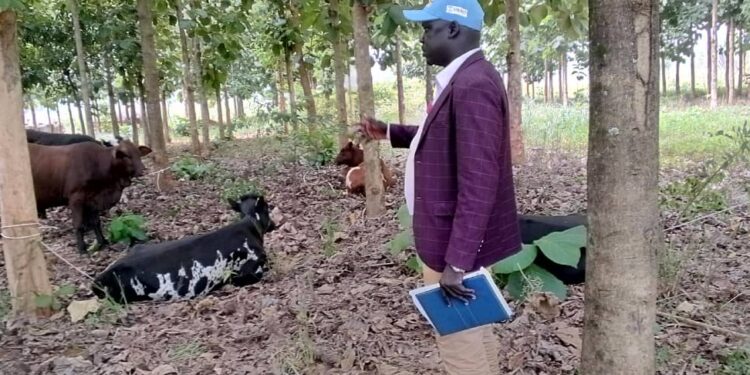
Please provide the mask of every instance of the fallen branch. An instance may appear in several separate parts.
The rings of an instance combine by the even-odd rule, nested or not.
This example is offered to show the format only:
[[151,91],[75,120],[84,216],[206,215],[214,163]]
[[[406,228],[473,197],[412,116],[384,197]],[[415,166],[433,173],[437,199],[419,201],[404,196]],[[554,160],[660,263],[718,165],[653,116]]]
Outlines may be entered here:
[[733,331],[728,329],[715,326],[693,320],[675,315],[662,312],[657,312],[656,315],[661,317],[675,320],[686,325],[699,328],[703,328],[723,333],[729,335],[747,339],[750,339],[750,335],[744,333]]

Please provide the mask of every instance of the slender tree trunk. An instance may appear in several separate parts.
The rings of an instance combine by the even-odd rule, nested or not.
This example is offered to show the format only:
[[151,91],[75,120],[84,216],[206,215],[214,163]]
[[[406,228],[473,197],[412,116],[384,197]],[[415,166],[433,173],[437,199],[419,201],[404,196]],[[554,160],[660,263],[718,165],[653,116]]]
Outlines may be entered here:
[[225,84],[224,89],[224,100],[226,112],[227,130],[227,135],[229,139],[232,139],[233,137],[234,130],[233,123],[231,119],[231,111],[229,103],[229,96],[227,87]]
[[57,120],[59,127],[59,131],[61,134],[64,133],[64,129],[62,120],[59,106],[59,102],[57,103],[56,104],[56,110]]
[[691,95],[693,99],[697,96],[696,91],[696,83],[695,60],[694,43],[691,43],[690,62],[690,69],[691,91]]
[[140,117],[141,129],[143,130],[144,140],[144,144],[150,147],[152,147],[150,135],[150,127],[149,120],[146,109],[145,89],[141,79],[139,82],[139,92],[140,98],[139,102],[140,106]]
[[130,101],[131,121],[132,131],[133,143],[139,146],[140,142],[139,140],[138,125],[138,121],[136,111],[135,96],[135,92],[131,87],[130,96]]
[[[339,127],[339,147],[345,146],[348,140],[347,130],[348,116],[347,112],[346,93],[344,83],[348,58],[347,49],[342,39],[341,29],[336,27],[333,34],[334,68],[334,77],[335,83],[334,87],[336,99],[337,115],[337,120]],[[336,20],[340,18],[340,13],[341,8],[339,0],[329,0],[329,16],[331,20]],[[402,82],[398,80],[400,70],[399,43],[397,38],[397,84]]]
[[117,105],[117,110],[118,120],[120,123],[124,123],[124,120],[122,112],[122,104],[118,98]]
[[68,111],[70,123],[71,134],[75,134],[76,132],[75,122],[74,119],[70,103],[70,99],[69,101],[68,99],[67,104]]
[[713,55],[712,42],[713,34],[712,29],[710,21],[706,29],[707,39],[707,76],[707,93],[710,95],[712,91],[712,75]]
[[550,99],[550,94],[551,88],[550,90],[549,67],[549,61],[545,59],[544,64],[544,99],[545,103],[549,103]]
[[101,111],[96,100],[92,100],[92,113],[93,113],[96,120],[95,123],[97,132],[102,132],[101,123],[101,116],[100,118]]
[[90,83],[88,77],[85,59],[86,59],[83,47],[79,16],[79,11],[77,5],[77,0],[68,0],[69,9],[72,15],[74,34],[81,85],[82,96],[85,112],[87,135],[95,138],[95,134],[90,102],[91,92]]
[[237,96],[237,100],[238,110],[239,117],[245,117],[244,106],[244,102],[242,96]]
[[737,81],[737,94],[740,98],[743,94],[744,66],[745,61],[744,54],[744,45],[743,47],[744,32],[742,28],[739,28],[738,32],[740,37],[738,37],[739,43],[738,47],[739,51],[739,73]]
[[169,116],[167,102],[167,93],[163,91],[163,95],[161,99],[161,106],[163,121],[163,130],[165,142],[168,144],[171,143],[171,139],[169,125]]
[[155,178],[156,187],[165,191],[171,191],[174,187],[174,181],[168,168],[168,156],[166,150],[166,144],[163,129],[160,103],[160,82],[155,41],[155,36],[151,6],[151,0],[137,0],[138,21],[141,38],[141,47],[146,94],[148,103],[148,129],[150,144],[153,151],[154,166],[159,172]]
[[112,83],[113,79],[111,68],[112,67],[111,58],[109,54],[105,53],[104,61],[106,76],[106,81],[108,97],[109,101],[110,115],[112,126],[114,136],[120,136],[119,126],[116,109],[116,102]]
[[76,97],[77,107],[78,114],[81,132],[81,134],[88,135],[86,129],[85,122],[84,118],[82,105],[80,99],[81,98]]
[[559,64],[557,70],[558,78],[559,96],[559,100],[561,104],[563,101],[563,89],[564,89],[563,85],[562,68],[562,64]]
[[23,112],[23,98],[15,13],[11,11],[0,11],[0,106],[3,110],[3,120],[0,124],[0,187],[0,216],[3,236],[12,237],[2,239],[5,266],[12,307],[14,315],[49,315],[50,309],[41,309],[34,303],[37,295],[52,295],[46,261],[42,251],[39,226],[32,224],[37,222],[37,210],[30,159],[30,153],[27,145],[22,116]]
[[[282,113],[287,113],[286,96],[285,94],[286,90],[284,83],[284,77],[282,72],[284,64],[280,62],[277,64],[278,68],[276,70],[276,76],[278,100],[279,111]],[[289,131],[285,129],[285,133]]]
[[221,99],[221,89],[219,84],[215,90],[217,113],[218,118],[219,134],[219,139],[224,141],[225,137],[225,130],[222,110]]
[[726,82],[727,92],[727,101],[730,105],[734,103],[735,92],[734,81],[734,73],[735,66],[734,62],[735,50],[734,44],[735,36],[735,32],[734,21],[730,19],[729,21],[727,35],[727,62],[726,66],[727,78]]
[[292,69],[291,54],[290,50],[285,50],[285,62],[287,82],[287,86],[289,91],[290,101],[290,110],[292,117],[292,126],[295,131],[297,130],[296,111],[297,106],[296,103],[296,98],[294,84],[294,78]]
[[[202,80],[202,49],[200,40],[197,36],[192,39],[193,46],[194,70],[194,79],[196,90],[200,104],[201,116],[202,141],[203,145],[203,153],[207,155],[209,151],[210,139],[210,130],[209,132],[210,118],[209,109],[207,101],[207,97],[204,83]],[[195,0],[192,3],[197,4]]]
[[679,98],[681,90],[680,85],[680,63],[679,61],[675,61],[675,78],[676,80],[675,85],[676,93]]
[[[188,46],[188,42],[186,32],[178,21],[178,29],[180,40],[183,69],[183,89],[185,93],[185,103],[190,129],[191,145],[192,153],[196,155],[201,154],[201,145],[199,140],[198,129],[196,118],[194,93],[195,89],[194,85],[192,69],[192,58]],[[182,0],[175,0],[177,19],[182,19],[183,13]]]
[[[360,115],[362,119],[375,116],[375,111],[369,51],[370,41],[368,22],[369,9],[359,1],[354,1],[352,21],[354,33],[354,41],[355,61],[357,69],[357,79],[360,108]],[[381,215],[385,209],[383,180],[380,165],[379,145],[377,141],[366,141],[364,145],[364,158],[366,194],[366,216],[373,217]]]
[[658,88],[659,18],[659,1],[623,1],[592,0],[590,4],[590,29],[591,51],[607,51],[607,53],[591,53],[590,76],[591,96],[588,165],[588,238],[586,266],[585,303],[581,374],[655,374],[655,346],[654,335],[657,282],[656,254],[663,242],[659,217],[658,190],[659,150],[658,146],[659,102]]
[[535,85],[533,81],[531,84],[531,98],[534,99],[535,97]]
[[513,164],[518,165],[525,163],[525,156],[522,129],[522,66],[520,61],[521,51],[521,40],[519,20],[519,8],[520,4],[519,0],[505,0],[506,22],[506,27],[509,44],[509,49],[506,58],[509,74],[507,95],[509,108],[511,156]]
[[718,39],[717,34],[717,30],[719,26],[718,21],[718,0],[712,0],[711,31],[711,52],[710,56],[711,62],[711,79],[710,83],[711,89],[711,93],[710,108],[714,109],[718,107],[718,88],[717,84],[718,76],[718,67],[717,58],[718,48],[717,43]]
[[30,111],[32,115],[32,123],[34,128],[38,128],[38,125],[36,117],[36,113],[35,108],[34,101],[33,97],[29,96],[29,103]]
[[662,56],[660,57],[661,71],[662,95],[665,96],[667,95],[667,88],[666,73],[666,69],[665,58],[666,57]]
[[315,119],[317,116],[315,102],[312,90],[311,80],[308,72],[307,65],[303,59],[304,55],[301,43],[295,45],[295,50],[300,60],[298,68],[300,77],[300,81],[305,98],[306,108],[309,124],[307,125],[312,126],[316,123]]
[[405,100],[403,78],[403,71],[401,55],[401,41],[400,37],[397,33],[395,36],[395,50],[396,68],[397,90],[397,101],[399,121],[400,124],[405,124]]
[[349,102],[349,109],[348,113],[354,118],[355,116],[355,112],[353,102],[353,87],[352,83],[351,74],[347,74],[348,82]]
[[567,71],[568,64],[567,57],[567,53],[563,53],[561,61],[562,69],[561,71],[562,75],[562,80],[561,93],[562,97],[563,105],[567,106],[569,97],[568,96],[568,69]]

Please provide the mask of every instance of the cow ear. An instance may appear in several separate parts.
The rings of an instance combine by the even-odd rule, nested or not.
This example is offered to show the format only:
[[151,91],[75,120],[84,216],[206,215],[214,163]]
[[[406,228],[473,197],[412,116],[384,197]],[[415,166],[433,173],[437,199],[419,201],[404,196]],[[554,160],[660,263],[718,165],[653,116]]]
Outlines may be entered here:
[[241,212],[241,208],[239,202],[236,201],[232,199],[227,199],[227,201],[232,209],[238,212]]
[[147,155],[151,153],[152,151],[152,149],[146,146],[139,146],[138,148],[142,157]]
[[123,158],[127,156],[127,154],[118,148],[117,147],[113,147],[115,148],[112,148],[112,152],[113,156],[115,159],[119,159]]

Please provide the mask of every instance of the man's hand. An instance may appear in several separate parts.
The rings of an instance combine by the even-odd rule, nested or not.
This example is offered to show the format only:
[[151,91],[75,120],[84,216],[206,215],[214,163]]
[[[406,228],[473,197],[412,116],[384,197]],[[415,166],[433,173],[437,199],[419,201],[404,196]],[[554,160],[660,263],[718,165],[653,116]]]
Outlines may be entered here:
[[447,304],[450,305],[450,297],[454,297],[468,304],[468,299],[475,299],[475,293],[472,289],[466,288],[463,284],[463,279],[464,273],[455,271],[453,269],[450,265],[447,265],[444,270],[441,278],[439,282],[440,286],[443,291]]
[[366,119],[359,123],[355,126],[355,131],[363,137],[368,140],[381,140],[386,139],[387,124],[381,121],[368,117]]

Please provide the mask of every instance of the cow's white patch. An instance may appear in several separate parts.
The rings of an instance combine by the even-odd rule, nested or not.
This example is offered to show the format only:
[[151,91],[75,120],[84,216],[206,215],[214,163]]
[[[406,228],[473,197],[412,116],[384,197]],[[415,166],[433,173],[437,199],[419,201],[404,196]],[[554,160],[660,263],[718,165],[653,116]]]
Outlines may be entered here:
[[181,277],[186,278],[187,276],[186,270],[185,270],[184,266],[181,266],[180,270],[178,272],[178,276]]
[[138,276],[131,278],[130,285],[131,283],[131,287],[136,294],[136,295],[141,296],[145,295],[145,290],[143,285],[137,277]]
[[259,213],[256,212],[255,214],[256,220],[260,221],[260,217]]
[[250,248],[247,239],[242,246],[246,249],[248,255],[248,259],[253,261],[257,261],[259,259],[254,249]]
[[178,296],[175,286],[171,279],[171,273],[166,273],[164,274],[156,274],[157,278],[159,282],[159,287],[157,291],[153,293],[148,294],[149,298],[156,300],[160,300],[174,298]]
[[352,168],[347,172],[345,186],[349,189],[351,189],[352,186],[351,175],[353,171],[358,170],[360,169],[359,165],[358,167],[354,167]]

